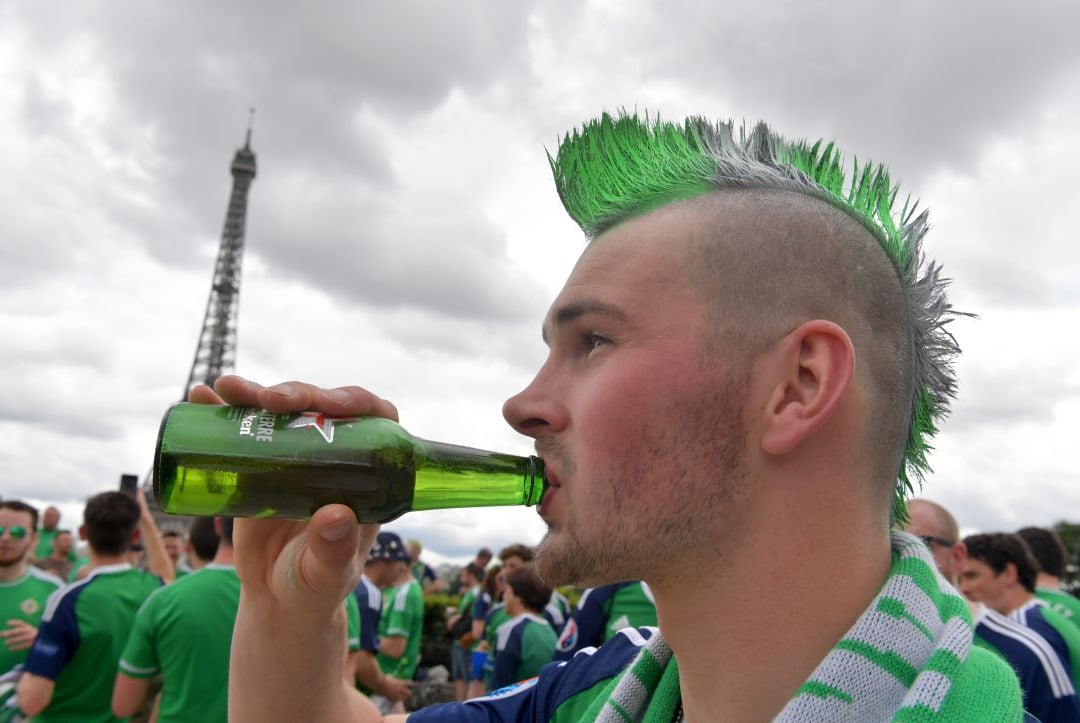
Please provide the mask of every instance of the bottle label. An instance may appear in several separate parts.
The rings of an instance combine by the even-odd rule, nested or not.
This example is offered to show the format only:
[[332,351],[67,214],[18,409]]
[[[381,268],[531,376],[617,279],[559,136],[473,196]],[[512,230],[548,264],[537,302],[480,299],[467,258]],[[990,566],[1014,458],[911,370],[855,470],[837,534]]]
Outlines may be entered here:
[[[334,442],[335,423],[350,423],[358,421],[356,417],[334,417],[319,412],[309,411],[293,414],[277,415],[262,409],[251,407],[235,407],[230,410],[230,416],[238,422],[238,436],[252,438],[257,442],[273,442],[275,429],[298,429],[313,428],[328,444]],[[278,424],[279,420],[286,423]]]

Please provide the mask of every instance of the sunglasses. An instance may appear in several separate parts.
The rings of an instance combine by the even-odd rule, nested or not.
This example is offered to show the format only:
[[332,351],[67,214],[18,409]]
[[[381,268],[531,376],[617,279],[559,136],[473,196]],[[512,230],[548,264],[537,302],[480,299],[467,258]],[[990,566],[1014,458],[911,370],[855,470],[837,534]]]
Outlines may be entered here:
[[16,540],[22,540],[28,535],[28,528],[21,526],[13,526],[7,527],[0,525],[0,537],[2,537],[5,532],[9,532],[11,537]]
[[936,544],[946,547],[953,547],[955,543],[953,540],[937,536],[927,535],[923,535],[919,538],[925,543],[928,548]]

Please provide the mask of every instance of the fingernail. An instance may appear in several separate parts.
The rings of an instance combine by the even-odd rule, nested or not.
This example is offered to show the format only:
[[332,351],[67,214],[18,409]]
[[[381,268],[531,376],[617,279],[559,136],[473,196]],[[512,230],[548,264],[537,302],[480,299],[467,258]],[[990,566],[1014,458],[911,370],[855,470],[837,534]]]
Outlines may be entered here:
[[291,384],[283,383],[267,388],[267,391],[285,397],[291,397],[294,395],[295,391]]
[[323,391],[323,396],[329,400],[340,404],[349,401],[350,395],[348,391],[343,389],[331,389]]
[[330,526],[319,531],[320,537],[327,542],[336,542],[348,535],[352,527],[352,521],[346,518]]

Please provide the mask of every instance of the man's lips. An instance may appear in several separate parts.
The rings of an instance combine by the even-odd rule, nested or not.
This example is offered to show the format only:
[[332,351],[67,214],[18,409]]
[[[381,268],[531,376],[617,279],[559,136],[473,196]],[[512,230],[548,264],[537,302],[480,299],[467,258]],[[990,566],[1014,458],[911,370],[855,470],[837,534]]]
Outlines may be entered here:
[[546,520],[552,503],[553,498],[560,494],[561,484],[558,474],[555,470],[549,467],[545,466],[545,474],[546,488],[543,496],[537,509],[538,514]]

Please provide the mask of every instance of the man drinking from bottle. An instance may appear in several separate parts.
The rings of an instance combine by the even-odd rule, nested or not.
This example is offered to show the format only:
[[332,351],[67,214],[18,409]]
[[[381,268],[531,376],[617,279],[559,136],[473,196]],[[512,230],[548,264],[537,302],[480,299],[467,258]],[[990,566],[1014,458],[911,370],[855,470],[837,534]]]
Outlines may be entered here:
[[[534,440],[550,484],[538,509],[549,529],[537,552],[536,569],[547,584],[597,586],[634,578],[646,581],[654,595],[660,627],[624,630],[596,651],[543,669],[536,679],[485,698],[415,712],[409,721],[750,720],[1018,720],[1022,714],[1018,683],[1006,664],[973,645],[970,615],[919,539],[890,530],[904,515],[903,497],[925,468],[927,443],[954,392],[950,361],[958,347],[942,327],[950,314],[936,265],[924,263],[921,244],[928,220],[894,205],[897,193],[884,168],[859,168],[848,181],[833,145],[789,142],[762,124],[741,133],[729,124],[690,119],[681,124],[606,115],[567,136],[552,160],[557,192],[590,241],[542,324],[549,355],[531,383],[503,406],[509,424]],[[238,617],[230,683],[232,720],[377,720],[370,703],[341,684],[340,661],[321,654],[341,635],[340,597],[361,575],[355,549],[369,545],[376,529],[360,526],[347,507],[328,505],[305,522],[238,520],[237,547],[250,551],[239,570],[246,590]],[[329,390],[293,381],[268,388],[232,376],[191,392],[192,400],[260,406],[276,412],[312,409],[328,414],[398,417],[394,405],[357,386]]]

